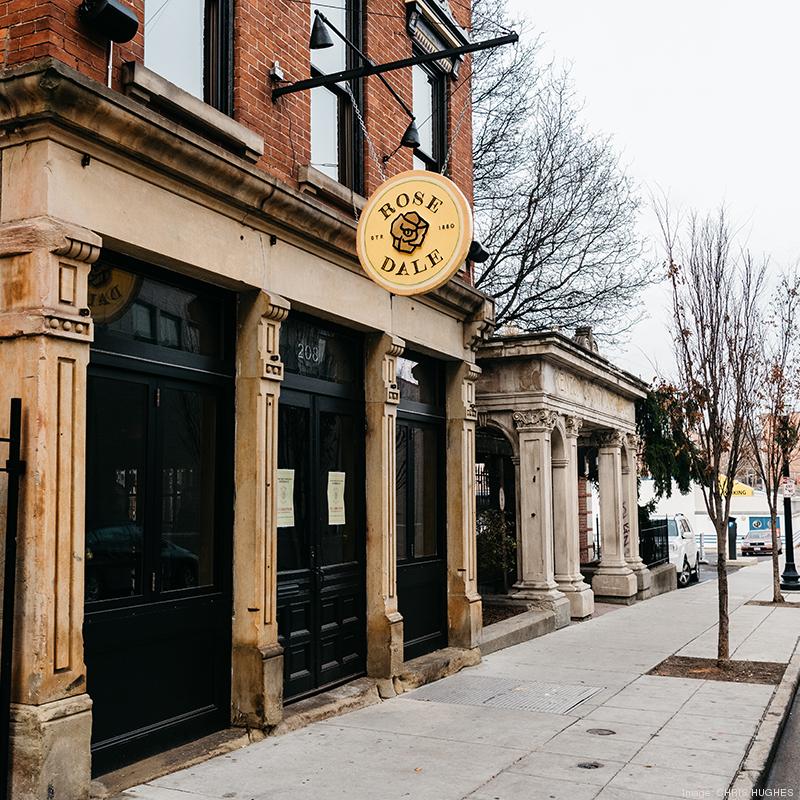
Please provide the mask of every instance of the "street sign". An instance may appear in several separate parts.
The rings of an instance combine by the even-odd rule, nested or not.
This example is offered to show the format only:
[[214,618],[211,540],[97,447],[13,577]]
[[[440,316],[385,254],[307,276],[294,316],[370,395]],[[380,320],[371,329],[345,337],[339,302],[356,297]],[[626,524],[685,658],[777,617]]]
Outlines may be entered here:
[[795,482],[793,478],[788,477],[783,479],[782,485],[783,497],[793,497],[795,493]]

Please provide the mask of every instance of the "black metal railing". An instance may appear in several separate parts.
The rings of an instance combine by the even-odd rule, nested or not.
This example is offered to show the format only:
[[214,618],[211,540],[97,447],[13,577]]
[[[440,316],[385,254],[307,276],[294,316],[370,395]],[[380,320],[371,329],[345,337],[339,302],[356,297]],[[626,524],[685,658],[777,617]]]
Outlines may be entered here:
[[0,642],[0,800],[5,800],[9,796],[10,768],[10,718],[13,624],[16,577],[17,547],[17,527],[20,479],[26,465],[21,459],[21,400],[15,397],[11,402],[9,432],[8,437],[0,437],[0,442],[8,444],[8,457],[0,472],[7,473],[6,516],[2,601],[2,638]]
[[667,521],[663,520],[653,520],[648,527],[641,529],[639,535],[639,546],[641,558],[648,567],[653,567],[669,561],[669,547]]

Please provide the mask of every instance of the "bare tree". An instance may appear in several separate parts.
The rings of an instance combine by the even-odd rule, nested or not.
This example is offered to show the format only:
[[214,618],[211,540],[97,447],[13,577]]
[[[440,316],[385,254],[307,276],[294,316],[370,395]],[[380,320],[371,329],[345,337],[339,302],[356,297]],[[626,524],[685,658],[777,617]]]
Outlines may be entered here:
[[770,515],[772,546],[773,588],[773,602],[782,602],[778,553],[781,539],[777,527],[779,490],[785,461],[789,462],[798,449],[800,433],[795,412],[800,404],[800,337],[797,320],[800,313],[800,277],[795,270],[781,276],[768,308],[762,334],[759,338],[758,360],[755,366],[759,378],[755,392],[755,401],[749,423],[751,457],[764,484]]
[[747,444],[747,427],[751,418],[756,384],[760,377],[754,366],[757,355],[757,339],[760,334],[759,306],[764,276],[764,264],[757,264],[749,252],[736,248],[733,235],[723,210],[703,218],[693,214],[683,226],[674,220],[666,201],[656,209],[665,244],[669,279],[672,286],[673,334],[678,380],[674,388],[682,410],[683,437],[693,445],[689,449],[693,472],[701,488],[706,509],[715,529],[717,542],[718,608],[718,660],[729,659],[729,634],[726,542],[734,480]]
[[475,0],[473,35],[495,35],[511,24],[523,30],[519,46],[475,54],[473,65],[474,197],[477,232],[491,258],[475,267],[475,285],[495,298],[497,323],[533,329],[590,325],[610,333],[621,332],[633,320],[636,294],[653,279],[653,269],[643,261],[641,242],[636,232],[638,199],[609,138],[591,134],[582,123],[568,73],[550,64],[541,65],[541,43],[524,22],[508,20],[504,3]]

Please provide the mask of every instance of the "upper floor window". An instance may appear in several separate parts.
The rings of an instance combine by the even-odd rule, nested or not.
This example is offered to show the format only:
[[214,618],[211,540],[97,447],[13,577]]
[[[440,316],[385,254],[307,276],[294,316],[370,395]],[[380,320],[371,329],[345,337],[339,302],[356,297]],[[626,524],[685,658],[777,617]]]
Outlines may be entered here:
[[[348,85],[339,84],[329,87],[318,87],[311,90],[311,165],[340,183],[359,192],[361,187],[361,141],[353,100],[359,90],[356,81]],[[311,21],[315,10],[319,9],[335,27],[339,30],[352,42],[360,47],[361,33],[359,0],[347,0],[343,3],[311,3]],[[311,51],[311,76],[327,74],[358,66],[358,58],[335,34],[331,34],[334,46]]]
[[446,76],[441,72],[426,65],[416,65],[412,67],[413,95],[413,108],[421,143],[414,155],[414,168],[439,172],[443,166],[447,144],[446,121]]
[[231,51],[231,12],[232,0],[144,0],[144,60],[145,66],[194,96],[226,113],[231,113],[230,69],[229,62]]

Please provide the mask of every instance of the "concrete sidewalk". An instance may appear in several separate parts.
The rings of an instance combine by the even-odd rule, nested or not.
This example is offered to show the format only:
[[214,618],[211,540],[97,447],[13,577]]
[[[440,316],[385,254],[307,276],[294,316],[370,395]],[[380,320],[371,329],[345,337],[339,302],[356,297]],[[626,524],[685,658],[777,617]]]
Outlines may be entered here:
[[[661,596],[487,656],[480,665],[388,701],[264,741],[126,791],[119,797],[146,800],[220,800],[224,798],[300,800],[343,798],[362,800],[533,800],[655,800],[659,797],[718,797],[730,786],[773,694],[773,686],[648,676],[643,674],[671,654],[715,657],[716,582],[711,581]],[[750,599],[769,599],[770,564],[766,562],[731,573],[731,646],[734,658],[788,662],[800,637],[800,610],[744,605]]]

